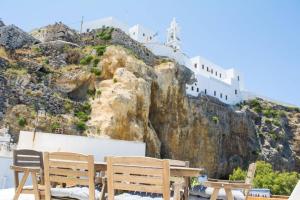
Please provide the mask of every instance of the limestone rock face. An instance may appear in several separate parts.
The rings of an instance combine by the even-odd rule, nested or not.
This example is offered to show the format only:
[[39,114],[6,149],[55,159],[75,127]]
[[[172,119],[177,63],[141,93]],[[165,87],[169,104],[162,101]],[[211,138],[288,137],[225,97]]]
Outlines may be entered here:
[[154,76],[154,70],[132,56],[125,54],[125,50],[118,47],[112,47],[108,48],[101,63],[103,76],[106,80],[99,82],[95,85],[96,91],[100,91],[101,95],[96,93],[96,98],[92,102],[92,108],[91,119],[89,122],[89,127],[94,127],[89,130],[89,134],[96,135],[105,135],[115,139],[142,141],[147,142],[147,151],[150,156],[160,157],[160,142],[149,120],[149,111],[151,100],[151,88],[152,82],[148,76]]
[[10,50],[14,50],[25,46],[29,46],[36,43],[39,43],[39,41],[22,30],[14,25],[10,25],[8,26],[4,26],[0,27],[0,45],[1,45],[7,49]]
[[56,81],[56,86],[62,93],[66,93],[72,100],[80,101],[85,100],[87,95],[86,95],[88,90],[94,88],[94,76],[86,71],[84,71],[79,68],[72,71],[62,74]]

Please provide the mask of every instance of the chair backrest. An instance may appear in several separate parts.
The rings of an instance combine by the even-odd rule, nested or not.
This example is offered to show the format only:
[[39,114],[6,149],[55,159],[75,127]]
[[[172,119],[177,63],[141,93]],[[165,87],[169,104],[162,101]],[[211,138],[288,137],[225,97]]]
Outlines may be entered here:
[[43,169],[43,156],[42,152],[37,151],[33,150],[25,149],[22,149],[18,150],[14,150],[13,153],[13,165],[21,167],[38,167]]
[[65,184],[69,186],[79,185],[84,186],[89,186],[89,199],[95,199],[95,186],[94,179],[95,175],[94,166],[94,157],[91,155],[84,155],[75,153],[63,152],[55,152],[51,153],[45,152],[44,155],[44,162],[45,184],[45,195],[46,199],[51,199],[50,188],[52,183]]
[[[256,163],[251,163],[248,168],[247,174],[245,179],[245,183],[248,184],[249,184],[253,185],[253,181],[255,176],[256,167]],[[244,194],[247,196],[249,192],[249,190],[244,190]]]
[[169,159],[171,160],[169,160],[169,165],[175,167],[189,167],[189,161],[174,160]]
[[108,191],[108,196],[109,200],[114,200],[114,191],[117,190],[134,191],[154,193],[163,194],[163,199],[170,199],[170,169],[168,160],[163,160],[154,158],[144,157],[108,157],[107,160]]

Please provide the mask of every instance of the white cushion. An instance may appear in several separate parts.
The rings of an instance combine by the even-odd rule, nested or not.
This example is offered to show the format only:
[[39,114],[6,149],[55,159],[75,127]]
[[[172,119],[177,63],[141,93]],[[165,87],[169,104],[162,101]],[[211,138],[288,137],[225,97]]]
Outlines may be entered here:
[[[232,195],[233,193],[234,200],[244,200],[246,199],[242,191],[238,190],[232,190]],[[226,193],[224,189],[223,188],[219,190],[218,199],[226,200],[227,199],[226,197]],[[205,194],[206,194],[211,196],[213,192],[213,188],[209,187],[207,189],[206,187]]]
[[[89,188],[85,187],[73,187],[71,188],[51,188],[51,196],[58,197],[68,197],[83,200],[89,200]],[[96,190],[95,191],[95,198],[98,199],[99,199],[100,195],[100,192]]]
[[[134,195],[127,193],[122,193],[124,194],[117,195],[115,196],[115,200],[163,200],[163,198],[161,197],[149,197],[145,196],[143,197],[138,195]],[[170,198],[170,200],[173,200],[173,198]]]

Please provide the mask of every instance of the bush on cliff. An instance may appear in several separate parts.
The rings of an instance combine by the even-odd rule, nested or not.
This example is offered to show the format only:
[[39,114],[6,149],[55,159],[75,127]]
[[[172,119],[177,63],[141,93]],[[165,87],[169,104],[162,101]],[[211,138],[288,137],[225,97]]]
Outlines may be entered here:
[[[257,167],[255,176],[254,181],[254,187],[257,188],[266,188],[270,189],[272,194],[275,195],[290,195],[297,183],[300,178],[300,174],[296,172],[284,172],[274,171],[271,165],[272,164],[267,163],[263,161],[258,161],[257,163]],[[233,172],[229,177],[230,180],[245,180],[246,175],[246,171],[245,171],[240,168],[236,168]]]

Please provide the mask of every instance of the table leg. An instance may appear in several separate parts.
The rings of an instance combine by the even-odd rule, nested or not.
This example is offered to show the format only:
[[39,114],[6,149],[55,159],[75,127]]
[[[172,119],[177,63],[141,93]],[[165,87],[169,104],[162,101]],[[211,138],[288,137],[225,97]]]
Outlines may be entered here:
[[29,171],[27,170],[23,172],[25,173],[24,174],[21,180],[20,184],[19,184],[14,196],[14,200],[18,200],[19,197],[23,189],[25,183],[28,177],[29,173]]
[[227,200],[234,200],[232,192],[233,191],[229,188],[225,188],[225,192],[227,197]]
[[32,181],[33,185],[33,189],[35,198],[35,200],[39,200],[40,198],[39,197],[39,193],[37,181],[37,177],[35,172],[31,172]]
[[16,191],[19,185],[19,172],[15,171],[14,172],[14,177],[15,185],[15,189]]
[[217,200],[217,199],[219,192],[220,188],[214,188],[213,192],[211,196],[210,200]]

